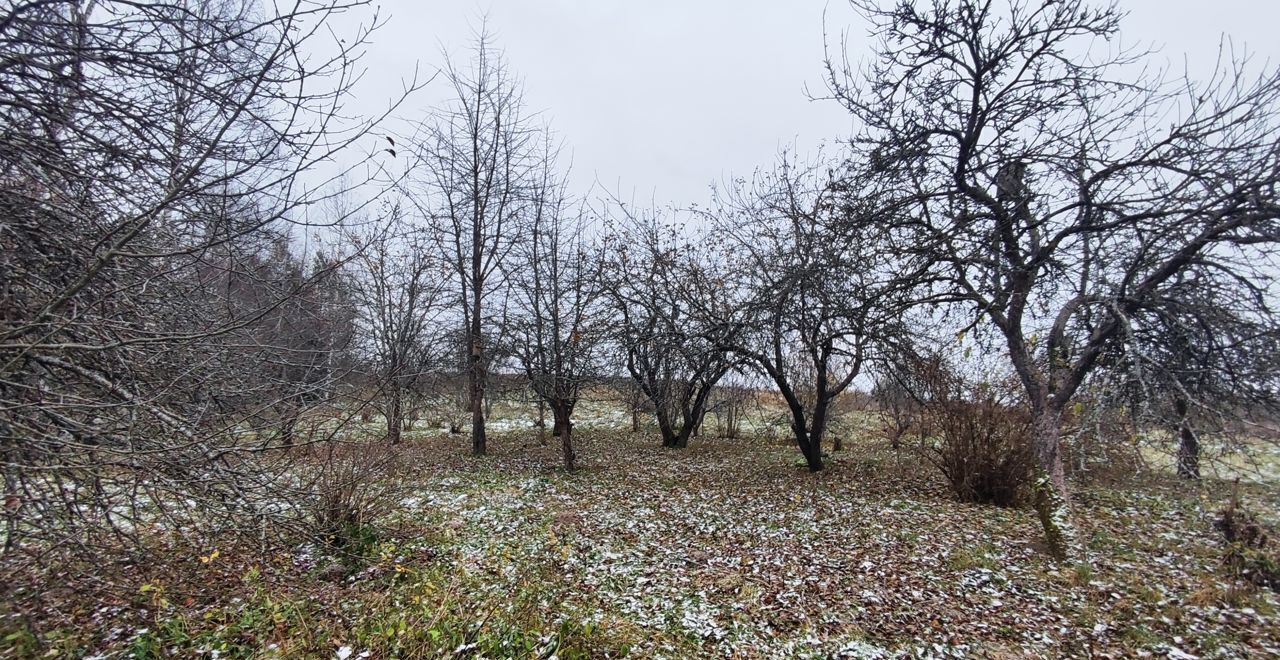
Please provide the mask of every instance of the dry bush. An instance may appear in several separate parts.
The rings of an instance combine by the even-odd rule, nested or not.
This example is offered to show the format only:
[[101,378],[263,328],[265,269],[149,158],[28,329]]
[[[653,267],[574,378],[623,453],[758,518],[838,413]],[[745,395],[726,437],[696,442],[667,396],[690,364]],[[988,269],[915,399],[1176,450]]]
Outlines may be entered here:
[[940,441],[930,454],[930,459],[944,474],[960,501],[1011,506],[1021,501],[1030,473],[1032,458],[1027,440],[1030,433],[1030,416],[1026,411],[1004,404],[994,394],[977,391],[973,400],[952,400],[929,405],[929,412],[941,435]]
[[1033,461],[1028,440],[1032,434],[1030,414],[1018,394],[1017,382],[970,379],[937,355],[931,358],[914,360],[909,366],[912,371],[909,381],[912,394],[920,404],[921,425],[937,435],[921,441],[924,456],[943,473],[955,494],[960,501],[1011,506],[1020,503],[1026,493]]
[[331,442],[310,447],[308,455],[298,461],[292,471],[297,484],[285,495],[298,515],[295,526],[307,537],[320,542],[334,551],[359,555],[377,538],[377,523],[400,507],[405,488],[402,471],[404,462],[400,449],[383,443],[355,444]]

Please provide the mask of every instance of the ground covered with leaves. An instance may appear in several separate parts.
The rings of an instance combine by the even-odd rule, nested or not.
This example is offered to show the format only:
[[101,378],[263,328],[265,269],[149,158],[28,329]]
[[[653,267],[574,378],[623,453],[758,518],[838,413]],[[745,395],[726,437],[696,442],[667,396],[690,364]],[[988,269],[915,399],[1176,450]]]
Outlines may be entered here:
[[[568,475],[557,467],[558,448],[523,430],[497,435],[488,457],[471,458],[463,436],[420,434],[402,451],[402,470],[393,477],[397,504],[387,517],[351,534],[340,553],[320,542],[264,550],[242,540],[215,547],[193,547],[174,534],[132,560],[76,565],[5,586],[3,657],[406,657],[539,658],[620,657],[867,658],[886,657],[1251,657],[1280,654],[1280,597],[1237,581],[1223,565],[1224,546],[1212,523],[1232,490],[1220,481],[1191,485],[1157,474],[1077,483],[1075,504],[1090,547],[1088,567],[1065,568],[1046,557],[1032,511],[956,503],[927,462],[872,441],[847,443],[823,473],[811,474],[797,465],[798,451],[778,441],[697,439],[688,450],[663,450],[649,434],[585,427],[580,434],[581,470]],[[1263,512],[1276,512],[1276,489],[1251,485],[1244,499]]]

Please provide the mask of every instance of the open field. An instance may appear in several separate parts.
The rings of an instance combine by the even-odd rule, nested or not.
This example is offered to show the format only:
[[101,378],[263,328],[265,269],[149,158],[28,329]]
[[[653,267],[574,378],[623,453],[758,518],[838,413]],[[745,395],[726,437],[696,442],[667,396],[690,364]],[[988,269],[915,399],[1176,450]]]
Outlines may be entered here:
[[[85,567],[126,586],[91,594],[60,587],[57,579],[8,586],[2,657],[559,657],[986,657],[1065,656],[1244,657],[1280,653],[1280,601],[1274,593],[1245,590],[1224,575],[1213,519],[1231,489],[1212,479],[1197,487],[1149,474],[1136,483],[1096,483],[1077,487],[1078,515],[1087,528],[1090,569],[1058,568],[1039,548],[1039,525],[1031,511],[956,504],[928,465],[869,440],[849,444],[823,473],[812,475],[795,466],[798,455],[792,446],[758,440],[697,439],[686,452],[662,450],[655,439],[618,430],[612,421],[580,428],[582,470],[568,475],[558,468],[557,446],[539,446],[529,431],[498,434],[488,457],[470,458],[466,437],[416,433],[402,456],[404,469],[387,478],[398,505],[346,556],[330,555],[318,543],[267,554],[234,542],[218,548],[188,548],[179,538],[161,541],[150,557],[113,566],[68,566],[64,578]],[[1280,494],[1274,486],[1248,485],[1245,499],[1259,511],[1277,511]]]

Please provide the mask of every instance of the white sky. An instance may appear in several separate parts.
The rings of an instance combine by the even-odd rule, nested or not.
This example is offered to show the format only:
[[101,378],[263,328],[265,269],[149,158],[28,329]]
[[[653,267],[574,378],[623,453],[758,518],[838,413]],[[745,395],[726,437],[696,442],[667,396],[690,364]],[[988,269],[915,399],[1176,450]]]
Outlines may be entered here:
[[[840,0],[490,0],[483,2],[432,0],[384,0],[380,6],[389,23],[375,35],[365,63],[370,68],[355,109],[375,114],[418,64],[428,74],[442,64],[441,49],[460,54],[471,46],[473,29],[485,13],[510,66],[525,80],[525,97],[530,109],[545,113],[573,156],[572,192],[583,195],[597,178],[606,187],[642,201],[683,205],[706,200],[709,183],[771,164],[780,147],[796,142],[803,154],[850,132],[850,121],[836,103],[808,101],[804,88],[822,92],[823,12],[834,43],[841,29],[850,30],[850,59],[859,60],[872,46],[849,6]],[[1181,67],[1185,54],[1194,72],[1209,69],[1224,34],[1253,51],[1258,61],[1280,62],[1280,41],[1273,38],[1280,19],[1280,3],[1273,0],[1124,0],[1121,4],[1131,13],[1121,30],[1124,43],[1156,45],[1162,50],[1158,63]],[[407,119],[426,111],[448,92],[437,82],[411,100],[402,113]]]

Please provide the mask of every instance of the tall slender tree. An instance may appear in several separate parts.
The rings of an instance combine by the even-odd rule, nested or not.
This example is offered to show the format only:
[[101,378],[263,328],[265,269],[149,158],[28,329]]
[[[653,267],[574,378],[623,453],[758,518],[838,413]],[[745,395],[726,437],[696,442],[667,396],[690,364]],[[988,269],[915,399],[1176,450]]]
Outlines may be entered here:
[[492,41],[492,36],[482,27],[466,63],[447,57],[443,77],[450,86],[454,97],[422,123],[410,140],[417,156],[409,195],[423,216],[438,228],[442,250],[452,268],[466,345],[468,405],[472,420],[472,451],[476,456],[486,453],[485,408],[489,339],[499,334],[493,326],[501,320],[489,303],[504,296],[506,267],[513,248],[523,235],[522,225],[527,222],[533,184],[546,156],[541,150],[540,127],[525,110],[521,85]]

